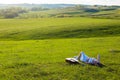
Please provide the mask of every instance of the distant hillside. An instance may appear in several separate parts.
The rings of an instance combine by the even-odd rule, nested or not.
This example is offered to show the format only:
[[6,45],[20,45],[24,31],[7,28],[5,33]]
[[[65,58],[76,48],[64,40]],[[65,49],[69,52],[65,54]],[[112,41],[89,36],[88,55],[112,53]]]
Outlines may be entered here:
[[17,7],[30,8],[36,7],[49,8],[62,8],[66,7],[75,6],[75,4],[0,4],[0,8],[4,8],[13,7]]
[[[120,19],[120,6],[112,6],[96,5],[83,5],[67,4],[1,4],[0,7],[1,8],[0,11],[0,18],[24,18],[22,19],[29,18],[40,18],[57,17],[61,18],[66,17],[84,17],[101,18],[105,18]],[[18,12],[17,8],[20,9],[17,7],[21,7],[21,10]],[[21,11],[22,9],[22,13]],[[24,9],[24,13],[23,11]]]
[[66,7],[54,9],[51,9],[43,11],[36,11],[38,12],[34,11],[36,12],[33,11],[26,14],[20,15],[19,18],[37,18],[52,17],[88,17],[103,18],[111,18],[120,19],[120,6],[107,6],[93,5],[94,6],[88,5],[76,5],[74,6]]

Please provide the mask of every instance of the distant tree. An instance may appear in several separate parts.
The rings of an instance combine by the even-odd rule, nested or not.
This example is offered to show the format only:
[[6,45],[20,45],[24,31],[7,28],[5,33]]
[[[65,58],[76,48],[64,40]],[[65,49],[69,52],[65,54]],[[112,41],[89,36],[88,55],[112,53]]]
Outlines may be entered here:
[[19,14],[29,12],[27,11],[29,10],[18,7],[10,7],[12,8],[2,9],[0,11],[0,16],[3,16],[5,18],[14,18],[18,16]]
[[48,10],[48,8],[37,7],[33,7],[32,9],[31,7],[31,11],[37,11]]

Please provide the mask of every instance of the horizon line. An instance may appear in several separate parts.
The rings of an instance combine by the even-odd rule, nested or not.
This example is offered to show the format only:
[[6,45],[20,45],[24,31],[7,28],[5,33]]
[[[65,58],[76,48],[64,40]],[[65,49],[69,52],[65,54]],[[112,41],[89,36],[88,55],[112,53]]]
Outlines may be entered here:
[[72,3],[0,3],[0,5],[3,4],[1,5],[6,5],[19,4],[67,4],[80,5],[100,5],[103,6],[101,5],[106,6],[120,6],[120,5],[114,4],[84,4]]

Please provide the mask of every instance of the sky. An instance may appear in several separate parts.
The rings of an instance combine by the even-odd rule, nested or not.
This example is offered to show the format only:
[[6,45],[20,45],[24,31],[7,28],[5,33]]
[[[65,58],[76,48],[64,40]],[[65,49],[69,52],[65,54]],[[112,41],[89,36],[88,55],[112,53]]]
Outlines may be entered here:
[[31,3],[40,4],[62,4],[60,3],[65,4],[81,4],[94,5],[96,4],[101,5],[120,5],[120,0],[0,0],[0,4],[13,4],[24,3],[28,3],[33,4]]

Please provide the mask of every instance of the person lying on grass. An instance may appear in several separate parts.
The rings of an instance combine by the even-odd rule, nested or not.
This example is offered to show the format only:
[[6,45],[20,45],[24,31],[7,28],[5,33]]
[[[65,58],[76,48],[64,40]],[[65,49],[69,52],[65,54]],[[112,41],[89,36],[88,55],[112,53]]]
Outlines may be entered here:
[[91,58],[84,54],[86,53],[82,52],[77,56],[76,56],[73,58],[66,58],[66,62],[67,62],[75,64],[81,63],[79,62],[81,61],[88,64],[95,65],[101,67],[104,65],[101,63],[100,62],[100,55],[97,56],[97,59],[93,58]]

